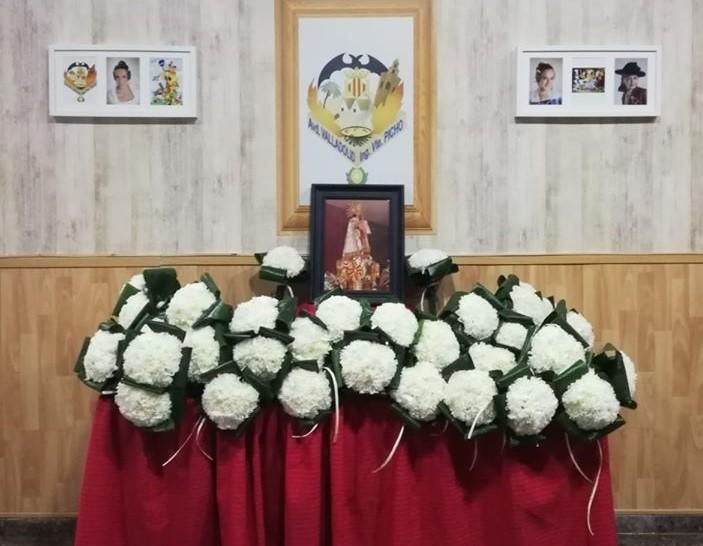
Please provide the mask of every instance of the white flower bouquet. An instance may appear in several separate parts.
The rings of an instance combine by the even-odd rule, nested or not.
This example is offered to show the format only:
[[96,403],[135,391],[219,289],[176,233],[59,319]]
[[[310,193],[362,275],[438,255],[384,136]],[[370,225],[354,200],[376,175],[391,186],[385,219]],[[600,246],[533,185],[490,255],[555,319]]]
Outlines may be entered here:
[[177,327],[158,321],[152,321],[147,323],[140,333],[127,331],[125,339],[120,342],[124,347],[124,351],[118,350],[118,367],[121,371],[121,376],[116,389],[115,401],[122,415],[135,425],[156,431],[171,430],[184,414],[187,390],[188,372],[192,348],[183,346],[185,332]]
[[400,351],[396,351],[392,346],[383,342],[383,337],[376,332],[360,331],[347,331],[343,341],[335,347],[332,353],[331,368],[335,374],[339,385],[361,395],[382,395],[396,382],[402,364],[399,360]]
[[411,347],[411,351],[417,360],[431,363],[440,371],[459,358],[460,354],[460,346],[455,334],[449,325],[445,321],[424,319],[419,322],[418,330],[415,341]]
[[[303,258],[297,250],[289,246],[278,246],[265,253],[256,253],[255,256],[260,265],[258,277],[264,280],[272,281],[285,288],[291,284],[295,283],[299,283],[307,280],[309,267],[307,259]],[[279,291],[280,296],[283,291]]]
[[145,269],[142,274],[133,276],[128,282],[123,285],[113,310],[112,315],[124,330],[133,329],[137,330],[147,321],[154,317],[166,304],[180,287],[175,269],[171,268],[155,268],[153,269]]
[[452,262],[452,258],[443,251],[438,249],[421,249],[406,257],[405,262],[407,275],[413,282],[416,285],[423,288],[423,301],[426,295],[429,302],[430,313],[436,313],[437,295],[437,287],[444,277],[458,271],[458,266]]
[[312,426],[322,421],[331,415],[334,395],[333,391],[334,387],[326,373],[319,371],[317,360],[309,360],[305,361],[293,361],[287,368],[283,376],[277,396],[285,412],[308,426]]
[[369,324],[371,313],[369,304],[364,300],[358,301],[342,294],[342,290],[333,290],[322,295],[315,301],[316,307],[315,315],[325,326],[330,334],[332,343],[336,343],[341,341],[346,331],[354,331]]
[[439,406],[445,396],[446,382],[434,364],[427,362],[418,362],[414,365],[402,368],[396,386],[391,392],[391,398],[396,402],[390,407],[400,416],[404,423],[412,428],[419,429],[422,422],[432,421],[440,412]]
[[475,369],[471,369],[469,365],[461,367],[455,367],[447,373],[443,374],[447,380],[444,399],[440,406],[441,413],[466,437],[474,438],[498,430],[494,398],[498,393],[495,382],[487,371]]
[[121,356],[125,347],[125,335],[124,330],[115,320],[111,319],[100,324],[98,329],[92,337],[86,337],[82,346],[73,370],[82,382],[87,386],[99,392],[108,392],[113,391],[119,381],[121,373]]
[[205,326],[211,326],[217,323],[228,323],[232,318],[233,312],[232,307],[222,301],[220,291],[214,280],[208,273],[204,273],[198,281],[187,284],[176,291],[170,300],[165,310],[165,317],[168,322],[175,325],[184,330],[192,328],[201,328]]
[[507,277],[501,275],[497,280],[498,288],[495,295],[498,300],[502,302],[509,308],[520,314],[528,316],[531,318],[535,325],[540,325],[554,311],[554,304],[552,299],[543,297],[541,293],[528,283],[521,281],[516,275],[510,275]]
[[380,305],[375,309],[371,317],[371,325],[372,329],[380,330],[390,341],[402,347],[406,348],[410,346],[413,342],[418,329],[418,322],[413,312],[408,309],[404,304],[400,303],[387,302]]
[[457,292],[452,295],[439,315],[441,319],[449,323],[453,329],[464,350],[476,341],[486,340],[491,337],[500,325],[499,312],[504,306],[495,298],[491,292],[478,283],[470,292]]

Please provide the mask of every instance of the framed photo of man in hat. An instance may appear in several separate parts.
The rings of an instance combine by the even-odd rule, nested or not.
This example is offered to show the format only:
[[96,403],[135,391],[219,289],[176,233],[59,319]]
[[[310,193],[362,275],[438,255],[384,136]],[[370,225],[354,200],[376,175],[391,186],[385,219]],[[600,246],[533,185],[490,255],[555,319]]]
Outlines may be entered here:
[[516,89],[516,117],[604,117],[657,117],[661,110],[661,48],[657,46],[617,47],[603,46],[543,46],[519,48],[517,54]]
[[617,85],[616,103],[624,105],[647,105],[647,80],[646,82],[648,60],[645,58],[638,59],[616,58],[614,73],[621,78],[613,78],[615,85]]

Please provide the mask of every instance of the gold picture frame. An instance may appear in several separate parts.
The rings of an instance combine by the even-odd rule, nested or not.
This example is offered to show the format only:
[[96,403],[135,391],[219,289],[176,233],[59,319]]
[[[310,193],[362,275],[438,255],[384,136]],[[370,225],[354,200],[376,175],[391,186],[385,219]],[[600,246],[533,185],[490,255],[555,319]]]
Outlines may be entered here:
[[[412,131],[405,139],[412,139],[408,146],[413,154],[412,173],[405,182],[412,187],[405,192],[412,194],[412,204],[405,204],[405,228],[409,233],[426,234],[434,232],[434,200],[433,189],[435,116],[434,55],[432,0],[359,0],[352,2],[341,0],[276,0],[277,126],[277,163],[278,233],[308,230],[310,206],[300,203],[300,170],[301,86],[299,70],[299,25],[301,18],[333,18],[337,21],[346,18],[412,18]],[[306,180],[306,185],[323,182],[340,183],[337,172],[337,179],[331,176],[326,180]],[[373,183],[399,183],[398,180],[385,179]]]

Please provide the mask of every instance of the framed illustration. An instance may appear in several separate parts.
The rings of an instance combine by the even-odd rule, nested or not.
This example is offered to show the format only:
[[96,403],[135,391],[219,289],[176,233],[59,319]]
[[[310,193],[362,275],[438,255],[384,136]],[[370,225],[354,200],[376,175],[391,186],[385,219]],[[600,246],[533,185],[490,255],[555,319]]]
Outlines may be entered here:
[[361,0],[354,2],[339,0],[276,0],[277,65],[278,225],[279,232],[306,230],[309,224],[309,208],[312,185],[330,183],[369,186],[392,183],[402,185],[405,193],[405,225],[410,232],[431,232],[433,227],[432,159],[434,134],[432,0]]
[[312,299],[329,290],[340,289],[351,297],[363,297],[374,303],[395,299],[402,300],[403,264],[404,248],[403,185],[377,185],[353,186],[346,184],[314,184],[311,189],[311,218],[310,241]]
[[50,46],[49,51],[49,115],[56,117],[164,117],[197,118],[197,64],[195,47],[164,47],[149,49],[137,49],[128,47],[70,46]]
[[516,117],[654,117],[661,114],[661,48],[657,46],[629,47],[612,47],[606,46],[580,47],[550,46],[535,48],[521,48],[517,50]]

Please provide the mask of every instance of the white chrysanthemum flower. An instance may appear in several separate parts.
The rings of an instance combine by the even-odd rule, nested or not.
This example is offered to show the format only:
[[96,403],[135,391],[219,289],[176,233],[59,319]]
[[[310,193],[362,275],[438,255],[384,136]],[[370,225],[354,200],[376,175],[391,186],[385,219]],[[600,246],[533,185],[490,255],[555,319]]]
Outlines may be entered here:
[[592,348],[594,343],[594,332],[591,323],[580,313],[573,311],[569,311],[566,318],[568,323],[587,343],[590,348]]
[[419,269],[424,273],[429,266],[444,260],[448,258],[448,255],[444,251],[437,249],[421,249],[412,254],[408,259],[408,263],[412,268]]
[[359,393],[366,394],[376,394],[381,392],[389,385],[395,374],[398,364],[394,351],[388,346],[364,340],[355,340],[343,348],[340,354],[340,364],[342,377],[346,386]]
[[218,366],[219,362],[220,344],[215,338],[215,328],[208,326],[199,329],[189,330],[186,334],[183,345],[184,346],[193,348],[188,372],[189,379],[193,381],[200,381],[200,375]]
[[330,385],[325,374],[299,368],[295,368],[285,378],[277,395],[285,412],[294,417],[299,418],[311,419],[315,417],[322,411],[330,410],[332,404],[331,389]]
[[146,287],[145,279],[143,274],[138,274],[131,277],[128,283],[140,291],[144,291]]
[[558,374],[565,370],[578,361],[585,361],[585,350],[582,344],[556,324],[548,324],[538,330],[532,338],[528,359],[528,365],[538,373],[552,371]]
[[204,283],[199,281],[185,285],[175,292],[166,310],[166,317],[169,323],[175,325],[184,330],[191,328],[194,322],[210,307],[216,302],[216,297],[207,287]]
[[280,370],[284,361],[286,354],[286,346],[281,342],[275,339],[261,336],[258,336],[245,340],[235,345],[233,349],[233,359],[239,365],[250,370],[258,377],[266,381],[273,379]]
[[398,386],[391,394],[394,400],[415,419],[422,421],[428,421],[437,416],[439,403],[444,399],[446,384],[436,367],[428,362],[419,362],[414,366],[402,370]]
[[396,343],[404,347],[408,347],[412,342],[417,331],[418,327],[418,322],[414,314],[403,304],[389,302],[381,305],[376,308],[371,318],[371,324],[373,328],[378,328],[386,334]]
[[630,393],[630,397],[634,398],[635,392],[636,391],[637,375],[634,363],[628,355],[621,351],[620,351],[623,361],[626,373],[627,380]]
[[262,265],[269,267],[285,270],[287,278],[292,278],[298,276],[303,269],[305,264],[304,260],[300,255],[296,249],[288,246],[278,246],[267,252],[262,261]]
[[620,405],[611,384],[597,376],[593,371],[589,372],[571,384],[562,397],[562,403],[568,416],[580,428],[587,431],[600,430],[613,423],[617,418]]
[[542,298],[537,294],[532,286],[526,283],[521,283],[512,287],[510,297],[513,303],[513,309],[517,312],[527,316],[531,317],[535,324],[540,325],[544,320],[553,310],[553,306],[548,298]]
[[475,369],[473,370],[461,370],[453,373],[448,382],[445,391],[444,401],[453,416],[470,427],[476,418],[476,426],[486,425],[496,418],[495,405],[492,399],[498,392],[494,381],[486,371]]
[[230,326],[231,332],[242,332],[253,331],[257,334],[261,326],[271,329],[275,328],[276,320],[278,316],[278,299],[267,296],[256,296],[245,302],[238,305],[234,311]]
[[299,317],[294,320],[291,325],[290,334],[294,339],[291,345],[291,352],[295,360],[313,360],[317,361],[319,365],[322,365],[326,356],[331,350],[330,335],[326,330],[306,317]]
[[125,329],[129,328],[132,323],[145,306],[149,303],[148,297],[142,292],[138,292],[129,297],[122,306],[119,312],[118,323]]
[[499,344],[521,350],[523,346],[528,333],[528,329],[520,323],[512,322],[503,322],[500,326],[496,334],[495,340]]
[[450,326],[445,322],[437,320],[427,320],[422,323],[422,330],[417,343],[414,347],[414,352],[418,360],[432,363],[440,371],[460,357],[460,349],[458,341]]
[[511,384],[506,395],[506,401],[508,425],[518,436],[526,436],[539,434],[550,423],[557,409],[558,402],[552,390],[546,382],[537,377],[521,377]]
[[169,393],[156,394],[124,383],[118,383],[115,398],[115,402],[121,414],[128,420],[135,425],[141,427],[152,427],[166,421],[171,416],[172,403]]
[[517,365],[515,355],[509,350],[501,347],[497,347],[483,342],[479,342],[471,345],[468,352],[476,369],[482,370],[487,372],[498,370],[506,373]]
[[167,387],[172,383],[173,377],[179,370],[181,358],[181,342],[176,336],[163,332],[153,332],[149,331],[139,335],[130,342],[124,353],[124,375],[137,382],[160,387]]
[[259,403],[259,394],[257,390],[247,383],[242,381],[234,374],[221,374],[216,377],[205,386],[202,397],[202,407],[206,414],[221,430],[235,430],[257,410]]
[[102,383],[111,377],[117,369],[117,348],[119,341],[125,338],[124,333],[112,333],[102,330],[98,330],[92,337],[83,361],[86,379],[98,383]]
[[336,342],[342,339],[345,331],[358,329],[360,326],[360,321],[362,313],[362,307],[359,302],[346,296],[331,296],[319,304],[316,312],[316,316],[325,323],[330,333],[332,342]]
[[485,299],[474,293],[470,293],[460,298],[458,307],[456,311],[457,316],[463,325],[466,333],[476,339],[481,340],[490,337],[497,328],[499,324],[499,319],[497,310]]

